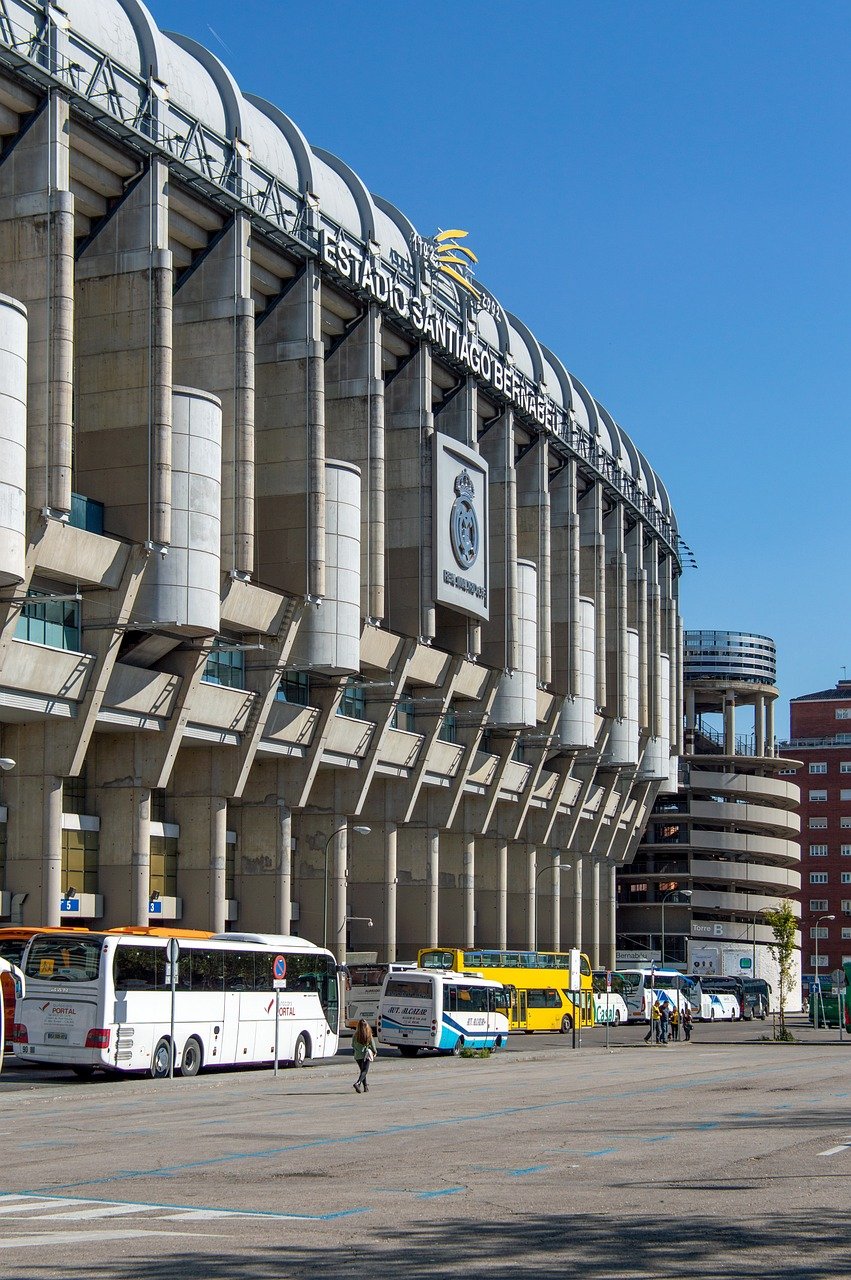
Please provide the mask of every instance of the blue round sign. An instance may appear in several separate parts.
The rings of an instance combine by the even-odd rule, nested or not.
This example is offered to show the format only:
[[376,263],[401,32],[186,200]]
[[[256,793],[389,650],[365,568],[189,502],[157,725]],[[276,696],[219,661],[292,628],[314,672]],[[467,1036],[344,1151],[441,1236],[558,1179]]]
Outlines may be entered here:
[[273,977],[277,980],[283,980],[286,975],[286,958],[282,954],[275,957],[273,964]]

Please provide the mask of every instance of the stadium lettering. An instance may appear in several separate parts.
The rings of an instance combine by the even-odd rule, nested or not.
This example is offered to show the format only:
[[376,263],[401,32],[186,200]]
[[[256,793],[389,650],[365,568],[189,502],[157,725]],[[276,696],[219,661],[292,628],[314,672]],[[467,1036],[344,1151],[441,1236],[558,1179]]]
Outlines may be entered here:
[[321,259],[323,266],[410,324],[420,336],[454,359],[546,429],[559,434],[563,433],[562,413],[557,405],[512,364],[507,363],[500,355],[469,337],[449,314],[435,305],[431,297],[421,292],[413,292],[407,283],[394,274],[361,247],[343,236],[323,232],[321,238]]

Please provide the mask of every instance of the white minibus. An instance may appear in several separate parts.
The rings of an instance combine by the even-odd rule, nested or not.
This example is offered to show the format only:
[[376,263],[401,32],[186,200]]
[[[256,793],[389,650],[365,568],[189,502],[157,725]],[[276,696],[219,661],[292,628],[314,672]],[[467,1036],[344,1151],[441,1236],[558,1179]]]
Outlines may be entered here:
[[385,979],[379,1004],[378,1037],[383,1044],[397,1046],[403,1056],[413,1057],[422,1049],[458,1055],[463,1048],[502,1048],[508,1041],[508,994],[502,984],[462,973],[411,969],[404,973],[389,973]]
[[[276,1000],[278,1009],[278,1060],[300,1066],[308,1059],[334,1056],[337,1050],[342,979],[332,953],[298,937],[245,934],[218,935],[208,938],[180,938],[174,997],[174,1039],[171,1035],[172,997],[166,950],[174,938],[128,934],[52,932],[32,937],[22,960],[27,991],[19,1003],[12,1035],[16,1056],[26,1060],[66,1066],[85,1079],[99,1069],[108,1072],[148,1071],[154,1077],[168,1076],[172,1051],[175,1071],[191,1077],[204,1067],[267,1064],[275,1059]],[[279,976],[280,988],[273,989],[273,965]]]

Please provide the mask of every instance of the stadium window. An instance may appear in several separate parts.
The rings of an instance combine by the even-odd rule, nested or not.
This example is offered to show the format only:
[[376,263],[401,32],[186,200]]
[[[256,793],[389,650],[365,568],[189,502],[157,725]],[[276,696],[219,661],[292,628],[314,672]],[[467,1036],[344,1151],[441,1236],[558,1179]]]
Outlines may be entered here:
[[828,771],[828,767],[826,762],[811,762],[809,765],[809,774],[826,774]]

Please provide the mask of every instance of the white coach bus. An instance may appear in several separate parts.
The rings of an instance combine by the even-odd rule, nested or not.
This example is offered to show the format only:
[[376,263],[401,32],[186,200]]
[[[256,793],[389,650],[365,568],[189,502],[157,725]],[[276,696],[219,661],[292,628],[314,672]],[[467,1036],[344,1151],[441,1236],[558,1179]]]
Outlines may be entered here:
[[416,967],[415,962],[374,963],[357,963],[346,966],[346,1015],[341,1026],[341,1034],[352,1031],[352,1024],[361,1019],[366,1020],[374,1031],[377,1027],[378,1009],[383,983],[389,973],[403,972]]
[[[297,937],[241,934],[179,939],[174,1018],[174,1071],[193,1077],[202,1067],[254,1065],[275,1060],[275,1001],[278,1005],[278,1060],[300,1067],[306,1060],[333,1056],[337,1052],[342,980],[332,953]],[[166,955],[169,937],[127,934],[55,932],[33,936],[21,961],[26,977],[26,995],[19,1003],[12,1035],[16,1057],[66,1067],[85,1079],[98,1070],[109,1072],[147,1072],[156,1077],[168,1076],[171,1056],[171,992]],[[273,990],[273,965],[277,959],[283,986]]]
[[379,1004],[378,1037],[383,1044],[397,1046],[403,1056],[414,1057],[422,1048],[457,1055],[464,1048],[500,1048],[506,1045],[508,1037],[508,993],[502,984],[463,973],[412,969],[402,973],[389,973],[385,979]]

